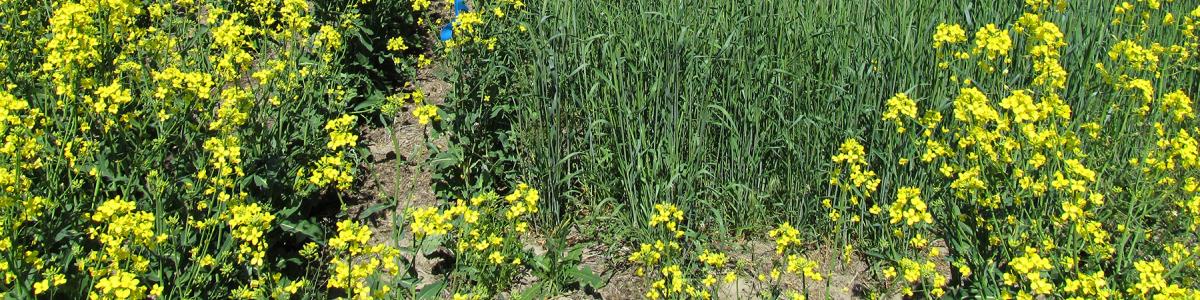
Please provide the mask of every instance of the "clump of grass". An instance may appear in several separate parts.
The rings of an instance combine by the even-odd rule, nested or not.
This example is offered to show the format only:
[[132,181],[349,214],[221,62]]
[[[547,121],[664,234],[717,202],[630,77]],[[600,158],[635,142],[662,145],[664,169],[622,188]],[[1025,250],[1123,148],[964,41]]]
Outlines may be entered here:
[[806,3],[767,2],[750,5],[728,2],[697,3],[639,1],[606,4],[550,3],[532,6],[543,18],[531,27],[532,36],[521,82],[528,91],[516,126],[523,137],[526,163],[536,166],[528,169],[590,199],[612,199],[630,225],[643,223],[651,204],[668,199],[697,213],[697,221],[732,234],[758,230],[787,215],[813,222],[820,205],[814,199],[827,193],[822,173],[831,169],[826,160],[844,137],[870,134],[878,125],[873,114],[892,90],[932,91],[941,84],[924,79],[934,76],[933,52],[921,41],[932,34],[932,21],[916,17],[920,11],[955,17],[958,8],[931,2],[855,5],[832,2]]

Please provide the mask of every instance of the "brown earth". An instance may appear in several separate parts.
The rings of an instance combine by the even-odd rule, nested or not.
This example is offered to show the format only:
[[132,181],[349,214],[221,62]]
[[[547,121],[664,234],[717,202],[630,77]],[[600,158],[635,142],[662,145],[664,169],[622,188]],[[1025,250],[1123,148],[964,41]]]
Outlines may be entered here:
[[[429,145],[443,149],[447,143],[443,140],[428,141],[430,130],[427,125],[420,125],[409,109],[397,112],[392,125],[375,128],[364,128],[362,141],[371,152],[365,169],[366,175],[360,192],[362,201],[351,206],[349,212],[360,217],[366,217],[372,230],[372,243],[384,243],[402,249],[414,247],[412,235],[403,228],[406,210],[437,205],[437,200],[431,185],[431,173],[426,164],[431,151]],[[435,70],[421,70],[414,85],[426,94],[426,102],[437,105],[442,105],[452,86],[434,74]],[[433,283],[433,271],[441,260],[417,255],[408,257],[414,260],[414,268],[423,282],[417,286]],[[360,216],[376,205],[391,206],[386,209],[375,212],[372,216]]]

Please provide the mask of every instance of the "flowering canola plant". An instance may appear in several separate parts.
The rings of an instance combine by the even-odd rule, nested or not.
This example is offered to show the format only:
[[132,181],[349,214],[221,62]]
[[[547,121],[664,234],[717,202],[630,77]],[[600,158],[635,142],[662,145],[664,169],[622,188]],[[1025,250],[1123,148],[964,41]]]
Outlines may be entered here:
[[[78,0],[49,2],[6,0],[0,2],[0,192],[0,297],[117,299],[198,298],[230,299],[286,298],[299,294],[378,296],[391,292],[376,285],[381,274],[398,275],[396,249],[366,243],[362,226],[353,222],[319,225],[310,211],[354,186],[360,162],[359,117],[348,105],[361,99],[355,77],[342,60],[348,51],[366,41],[363,12],[387,9],[388,2],[361,0],[331,11],[302,0]],[[305,264],[299,252],[340,258]],[[293,243],[313,243],[306,252],[279,246]],[[356,235],[325,237],[324,228]],[[357,268],[377,264],[378,269]]]
[[[891,251],[893,264],[882,263],[878,270],[884,278],[897,283],[901,294],[943,296],[950,281],[973,286],[978,293],[1021,299],[1060,297],[1074,299],[1147,298],[1195,298],[1199,290],[1189,278],[1197,274],[1194,264],[1166,258],[1196,251],[1195,238],[1178,231],[1196,228],[1196,214],[1189,207],[1196,184],[1191,171],[1196,150],[1193,104],[1186,89],[1155,90],[1171,84],[1163,73],[1196,64],[1191,54],[1196,38],[1159,1],[1122,2],[1113,9],[1119,40],[1111,44],[1105,60],[1095,63],[1111,101],[1107,116],[1078,115],[1066,91],[1072,83],[1061,59],[1069,43],[1055,19],[1069,6],[1064,2],[1029,0],[1024,13],[1011,25],[987,24],[968,34],[961,24],[938,24],[930,44],[937,54],[937,65],[958,90],[950,95],[949,112],[923,103],[921,97],[899,92],[885,102],[881,120],[894,131],[898,140],[918,147],[897,147],[899,169],[931,176],[899,177],[893,200],[871,205],[864,215],[875,216],[867,224],[882,224],[879,230],[861,230],[859,246]],[[1130,145],[1146,145],[1122,167],[1093,154],[1113,140],[1105,135],[1127,135],[1145,140]],[[1154,42],[1151,28],[1159,25],[1184,36],[1171,45]],[[1141,182],[1106,179],[1113,168],[1131,168],[1142,171]],[[849,139],[833,161],[844,164],[861,146]],[[1028,77],[1017,86],[1007,79],[1027,71]],[[936,271],[939,261],[951,265],[950,272]],[[1151,245],[1179,245],[1164,252]],[[836,196],[854,203],[866,197]],[[1161,223],[1149,222],[1150,218],[1164,218]],[[910,157],[921,164],[909,166]]]

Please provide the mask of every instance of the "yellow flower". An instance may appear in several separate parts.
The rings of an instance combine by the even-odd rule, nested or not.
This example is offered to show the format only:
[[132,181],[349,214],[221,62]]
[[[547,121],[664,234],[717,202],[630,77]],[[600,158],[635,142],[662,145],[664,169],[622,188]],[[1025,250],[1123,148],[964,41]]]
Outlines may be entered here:
[[514,220],[528,213],[538,213],[538,202],[540,195],[538,191],[524,183],[520,183],[512,193],[504,197],[505,201],[510,205],[504,216],[510,220]]
[[423,105],[416,108],[413,112],[413,116],[417,117],[420,124],[429,124],[431,120],[434,121],[440,121],[441,117],[438,112],[438,107],[434,105],[430,104],[428,105]]
[[359,299],[369,299],[373,297],[382,297],[387,294],[389,290],[386,286],[382,289],[373,292],[371,287],[367,283],[367,279],[372,276],[393,276],[399,273],[399,264],[396,262],[400,254],[399,250],[386,245],[368,245],[371,235],[369,228],[352,220],[343,220],[338,222],[338,231],[337,236],[329,240],[332,256],[328,262],[331,276],[326,287],[345,289],[350,298]]
[[1090,274],[1082,272],[1076,273],[1076,278],[1068,278],[1064,287],[1063,291],[1077,295],[1094,297],[1104,299],[1109,298],[1113,291],[1109,289],[1107,280],[1106,280],[1104,271],[1102,270]]
[[1030,122],[1035,122],[1041,119],[1040,111],[1038,106],[1034,104],[1033,99],[1029,92],[1025,90],[1014,90],[1010,96],[1001,100],[1000,106],[1011,111],[1014,115],[1014,121],[1019,123]]
[[806,300],[806,296],[798,292],[793,291],[789,291],[791,292],[788,292],[788,299],[791,300]]
[[1012,41],[1007,29],[1001,30],[994,24],[989,23],[975,33],[975,53],[985,53],[988,58],[993,60],[1000,56],[1007,55],[1012,46]]
[[1043,258],[1039,255],[1036,248],[1031,247],[1027,247],[1023,255],[1010,261],[1009,266],[1016,273],[1005,277],[1006,284],[1014,284],[1018,277],[1027,279],[1034,294],[1048,294],[1052,291],[1053,287],[1046,279],[1042,277],[1041,273],[1053,269],[1050,259]]
[[423,54],[419,54],[417,60],[417,68],[422,69],[423,69],[427,67],[432,64],[432,60],[428,58]]
[[[419,12],[428,9],[432,3],[428,0],[413,0],[411,6],[413,12]],[[457,295],[456,293],[456,298],[454,299],[458,300]]]
[[206,140],[203,145],[204,150],[210,153],[212,158],[209,162],[216,172],[209,181],[218,187],[232,187],[233,182],[229,177],[236,176],[245,176],[241,167],[242,158],[240,139],[236,136],[232,135],[224,137],[213,137]]
[[883,115],[883,121],[891,121],[897,128],[897,133],[902,133],[905,131],[901,117],[902,116],[906,116],[909,118],[916,118],[917,110],[915,101],[907,96],[905,93],[898,93],[886,101],[886,109]]
[[271,223],[274,219],[273,214],[265,210],[256,203],[231,206],[229,212],[230,216],[228,223],[233,237],[241,242],[237,252],[238,261],[247,262],[252,266],[262,266],[267,245],[264,239],[264,233],[269,231],[271,227]]
[[504,263],[505,259],[505,257],[498,251],[494,251],[488,256],[489,261],[493,263],[493,264],[500,265]]
[[329,150],[338,150],[345,147],[353,147],[357,146],[358,137],[353,131],[357,118],[354,116],[343,114],[341,117],[329,120],[326,124],[324,128],[329,133],[330,139],[326,146]]
[[39,295],[43,293],[49,289],[49,279],[44,279],[42,280],[37,282],[33,285],[34,289],[34,295]]
[[789,245],[800,246],[799,231],[786,222],[781,224],[775,229],[768,232],[769,236],[775,239],[776,246],[776,254],[782,254]]
[[966,263],[962,261],[959,261],[954,264],[957,266],[958,270],[962,277],[966,278],[971,276],[972,272],[970,268]]
[[322,59],[326,62],[332,61],[333,56],[333,52],[340,50],[343,46],[342,35],[335,27],[328,25],[322,25],[313,42],[313,46],[321,50]]
[[710,266],[714,267],[719,268],[723,267],[726,262],[726,255],[722,253],[717,253],[711,252],[707,250],[703,250],[703,252],[698,256],[698,260],[703,263]]
[[843,261],[849,263],[852,257],[854,252],[854,248],[853,245],[848,244],[843,247],[843,251],[842,255]]
[[911,260],[907,258],[903,258],[900,263],[902,270],[903,276],[906,281],[910,283],[915,283],[920,279],[921,273],[921,268],[920,264],[915,261]]
[[927,207],[925,203],[920,197],[920,189],[915,187],[901,187],[897,193],[897,199],[889,208],[890,223],[895,224],[903,220],[909,226],[923,222],[928,224],[932,224],[932,215],[926,211]]
[[1026,0],[1025,2],[1027,6],[1028,6],[1035,11],[1041,11],[1046,10],[1052,7],[1060,11],[1065,10],[1067,6],[1067,0]]
[[933,39],[933,49],[940,49],[948,44],[955,44],[963,42],[966,40],[966,34],[964,29],[958,24],[948,24],[942,23],[937,26]]
[[659,225],[662,225],[677,238],[683,237],[684,232],[679,228],[678,224],[684,220],[683,211],[673,204],[669,203],[660,203],[655,205],[655,214],[651,216],[649,223],[649,227],[655,227]]
[[369,241],[371,233],[368,228],[352,220],[347,219],[340,221],[336,224],[337,228],[337,235],[329,240],[328,245],[333,249],[337,251],[345,251],[349,252],[353,255],[363,251],[362,246]]
[[1152,50],[1142,46],[1132,40],[1122,40],[1113,45],[1109,50],[1108,55],[1111,60],[1116,61],[1123,59],[1126,64],[1134,69],[1139,71],[1146,70],[1157,70],[1159,59],[1158,55]]
[[836,163],[857,164],[866,164],[865,155],[865,148],[855,139],[851,138],[846,140],[840,145],[838,154],[832,157],[832,161]]
[[814,281],[823,281],[823,276],[815,270],[818,266],[817,263],[798,255],[793,254],[788,256],[786,271],[793,274],[800,274]]
[[395,52],[401,52],[409,49],[409,47],[405,43],[403,37],[398,36],[391,39],[387,42],[387,50]]
[[1139,260],[1134,262],[1134,266],[1137,271],[1139,281],[1129,291],[1137,293],[1134,295],[1146,295],[1152,291],[1165,289],[1167,285],[1166,281],[1163,275],[1166,269],[1158,260],[1150,261]]
[[1186,119],[1194,118],[1195,116],[1192,109],[1192,103],[1190,99],[1183,90],[1178,90],[1162,97],[1162,105],[1164,109],[1171,112],[1176,122]]
[[1070,172],[1081,177],[1085,180],[1089,182],[1093,182],[1096,180],[1096,176],[1095,172],[1085,167],[1079,160],[1075,159],[1070,159],[1065,161]]
[[914,237],[910,239],[910,244],[914,247],[920,249],[921,249],[925,248],[928,243],[928,239],[924,238],[923,234],[917,233]]
[[215,260],[211,255],[207,254],[205,254],[198,262],[198,264],[202,267],[209,267],[214,265],[215,264]]
[[96,229],[90,230],[89,235],[99,240],[103,244],[113,247],[122,247],[127,243],[148,247],[152,247],[158,244],[161,237],[153,233],[155,216],[148,212],[136,211],[136,205],[133,201],[125,200],[119,195],[102,203],[91,216],[91,220],[100,224],[103,229]]
[[879,185],[880,180],[875,172],[868,169],[868,165],[866,159],[865,149],[855,138],[847,138],[839,147],[839,152],[830,159],[835,163],[844,164],[833,171],[831,175],[831,184],[837,185],[841,186],[839,177],[844,167],[849,170],[850,182],[853,186],[864,190],[864,194],[868,197],[875,192]]
[[445,214],[439,213],[438,209],[434,207],[418,209],[412,212],[413,221],[410,225],[413,234],[419,238],[446,234],[453,226],[450,222],[450,214]]
[[471,12],[465,12],[459,14],[457,18],[457,22],[452,23],[455,34],[451,41],[463,38],[476,37],[479,29],[484,22],[479,13]]
[[75,98],[74,76],[95,67],[102,59],[100,52],[102,38],[99,30],[96,26],[87,6],[75,3],[67,2],[55,9],[49,20],[51,37],[45,47],[47,54],[42,70],[50,73],[55,87],[55,94],[71,98]]
[[[645,243],[641,243],[639,250],[631,254],[629,258],[629,262],[640,263],[644,266],[650,266],[656,264],[662,257],[662,252],[663,248],[660,240],[657,244],[661,247],[656,247],[653,245]],[[640,266],[638,271],[642,270]]]
[[94,286],[94,291],[89,294],[89,298],[94,299],[141,299],[145,297],[146,287],[140,285],[141,281],[133,274],[125,271],[118,271],[106,277],[101,278]]
[[308,180],[310,183],[319,187],[324,187],[334,183],[339,190],[344,190],[348,189],[353,181],[353,177],[354,165],[343,160],[344,152],[339,150],[335,155],[321,157],[316,166],[311,171]]
[[988,98],[978,89],[974,87],[967,87],[959,89],[959,95],[953,100],[954,116],[955,120],[966,122],[973,122],[982,123],[998,120],[998,113],[994,108],[990,106]]

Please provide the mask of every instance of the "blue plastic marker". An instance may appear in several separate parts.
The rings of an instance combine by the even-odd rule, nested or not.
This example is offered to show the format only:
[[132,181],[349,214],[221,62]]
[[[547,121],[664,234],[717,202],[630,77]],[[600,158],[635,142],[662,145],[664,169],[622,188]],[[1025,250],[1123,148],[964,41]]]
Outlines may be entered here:
[[441,41],[447,41],[453,38],[453,23],[457,22],[457,18],[460,13],[463,12],[469,11],[469,9],[465,1],[466,0],[455,0],[454,4],[453,15],[453,20],[449,23],[445,24],[441,29],[439,37]]

